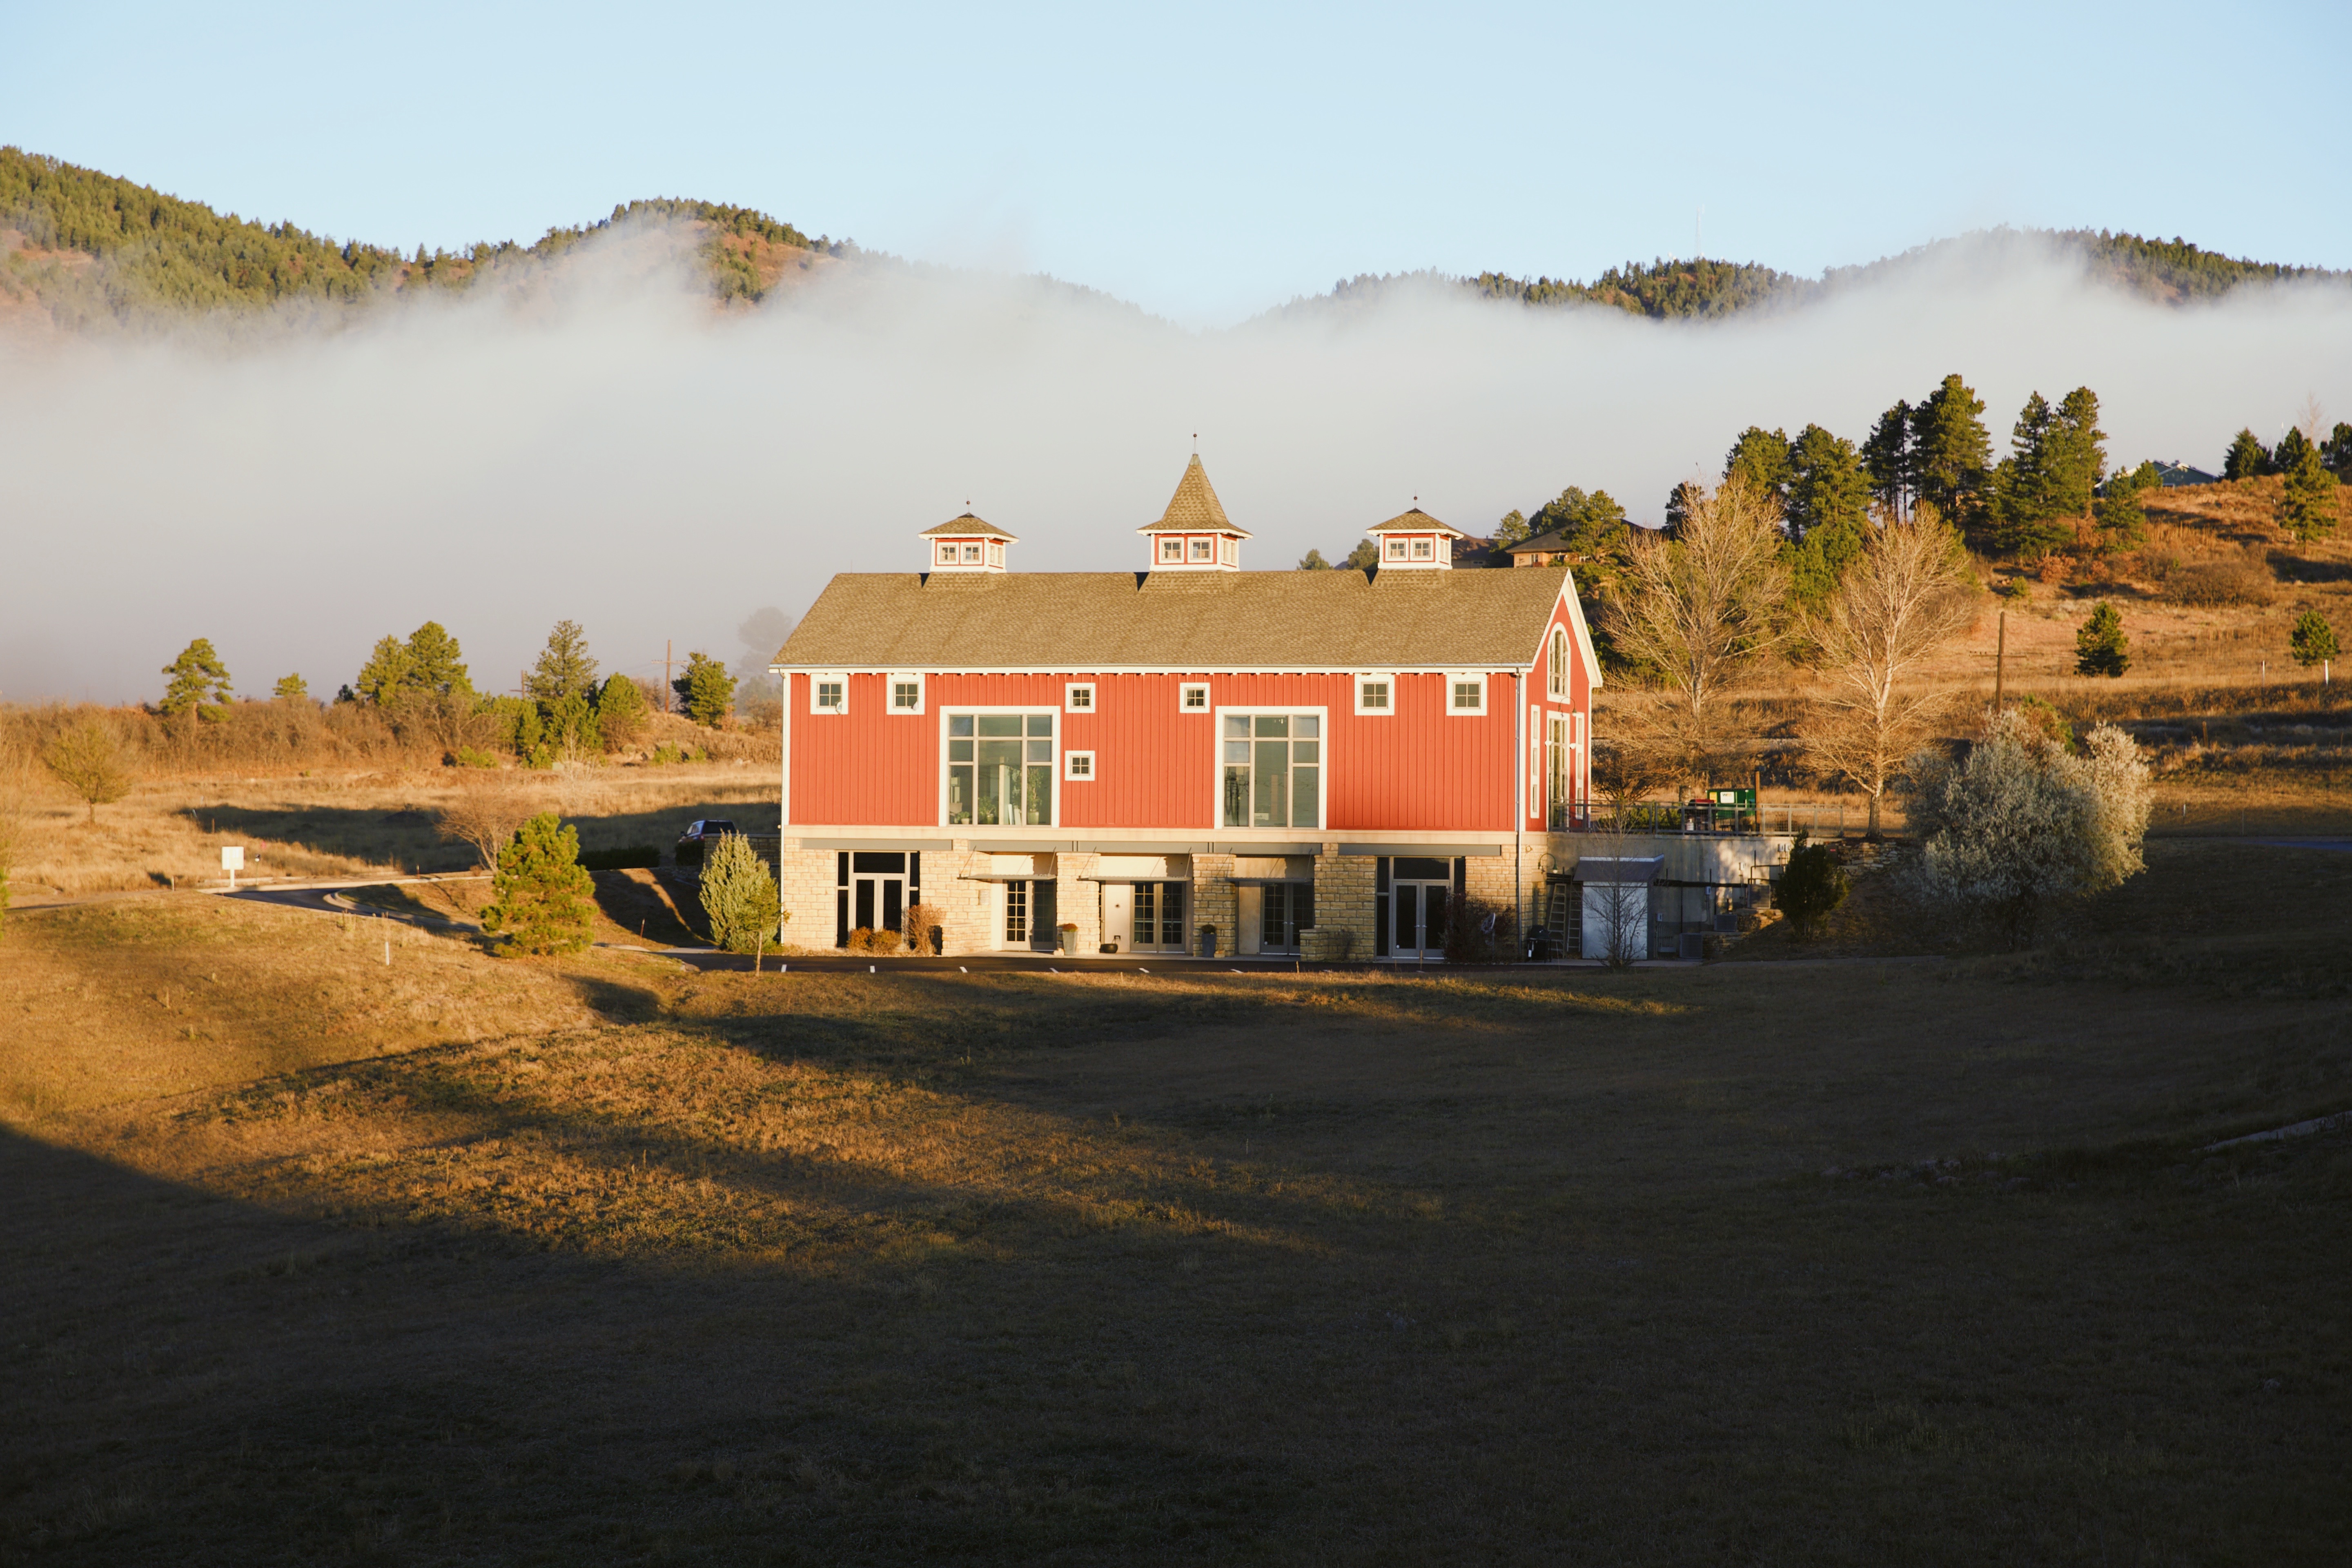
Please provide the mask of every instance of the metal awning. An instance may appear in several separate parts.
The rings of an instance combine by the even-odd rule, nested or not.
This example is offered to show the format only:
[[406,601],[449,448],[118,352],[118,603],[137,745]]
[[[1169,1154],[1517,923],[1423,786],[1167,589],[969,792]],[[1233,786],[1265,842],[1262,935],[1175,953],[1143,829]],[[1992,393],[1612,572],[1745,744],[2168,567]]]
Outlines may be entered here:
[[1058,879],[1053,872],[1003,872],[987,871],[961,873],[953,879],[981,882],[1054,882]]
[[1580,883],[1606,885],[1646,885],[1655,882],[1663,871],[1665,857],[1606,857],[1582,856],[1570,873],[1572,879]]

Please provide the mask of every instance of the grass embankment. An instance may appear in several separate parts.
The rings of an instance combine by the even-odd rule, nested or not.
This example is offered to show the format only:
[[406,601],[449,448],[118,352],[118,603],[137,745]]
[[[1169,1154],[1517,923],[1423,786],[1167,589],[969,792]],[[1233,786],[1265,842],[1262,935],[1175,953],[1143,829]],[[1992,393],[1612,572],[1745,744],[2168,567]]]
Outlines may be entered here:
[[[2342,998],[2307,984],[2236,999],[2168,959],[2126,984],[2063,978],[2006,960],[1519,978],[695,974],[652,957],[502,964],[452,941],[370,952],[317,915],[194,900],[21,915],[0,953],[18,1025],[0,1034],[14,1131],[0,1139],[0,1228],[11,1264],[0,1399],[0,1554],[79,1562],[1486,1560],[2329,1561],[2347,1537],[2346,1138],[2327,1136],[2197,1155],[2203,1142],[2352,1104],[2352,1039]],[[2248,925],[2117,937],[2118,950],[2352,926],[2352,887],[2287,851],[2240,850],[2214,864],[2158,853],[2144,897]]]

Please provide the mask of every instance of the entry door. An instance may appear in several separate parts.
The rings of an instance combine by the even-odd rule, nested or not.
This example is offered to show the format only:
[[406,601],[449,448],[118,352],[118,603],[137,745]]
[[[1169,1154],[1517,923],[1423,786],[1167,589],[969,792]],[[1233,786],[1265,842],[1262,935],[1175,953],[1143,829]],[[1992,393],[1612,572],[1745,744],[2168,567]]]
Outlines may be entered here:
[[1180,953],[1184,951],[1186,882],[1140,882],[1131,886],[1132,915],[1130,932],[1132,951]]
[[1447,913],[1453,891],[1449,881],[1419,881],[1398,879],[1391,883],[1391,956],[1404,959],[1443,959]]
[[1102,889],[1104,904],[1103,921],[1104,940],[1121,953],[1133,951],[1132,916],[1133,909],[1133,890],[1131,885],[1121,883],[1104,883]]

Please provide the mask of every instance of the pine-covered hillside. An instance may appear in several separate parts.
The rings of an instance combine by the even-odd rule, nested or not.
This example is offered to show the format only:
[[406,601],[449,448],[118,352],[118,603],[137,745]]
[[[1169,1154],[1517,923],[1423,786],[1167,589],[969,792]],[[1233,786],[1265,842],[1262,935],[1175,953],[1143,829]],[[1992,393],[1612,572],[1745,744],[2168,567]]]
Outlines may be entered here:
[[483,242],[456,252],[418,250],[413,255],[355,240],[340,244],[287,223],[264,224],[163,194],[151,187],[10,147],[0,147],[0,295],[43,310],[60,327],[86,327],[141,317],[250,310],[294,301],[350,308],[409,289],[466,287],[500,266],[554,258],[594,235],[630,222],[684,224],[693,230],[717,298],[757,301],[786,269],[845,253],[847,244],[810,238],[792,226],[751,209],[687,199],[630,201],[593,225],[551,229],[536,243]]

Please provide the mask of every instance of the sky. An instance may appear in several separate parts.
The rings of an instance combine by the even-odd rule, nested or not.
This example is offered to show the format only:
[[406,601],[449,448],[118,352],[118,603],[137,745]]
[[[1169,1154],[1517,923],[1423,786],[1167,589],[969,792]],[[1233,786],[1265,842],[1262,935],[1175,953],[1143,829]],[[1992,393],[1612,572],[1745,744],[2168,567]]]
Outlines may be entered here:
[[1427,268],[1589,278],[1618,261],[1703,253],[1812,275],[1979,226],[2115,227],[2270,260],[2352,268],[2352,231],[2326,174],[2352,132],[2340,62],[2352,56],[2352,8],[2337,4],[1678,5],[981,6],[529,4],[0,4],[0,139],[245,215],[404,247],[535,237],[642,195],[683,195],[755,206],[802,227],[914,258],[1050,275],[1107,291],[1188,325],[1225,324],[1347,276]]
[[462,640],[483,689],[508,689],[558,617],[580,620],[605,668],[657,676],[666,648],[740,661],[839,572],[916,570],[919,531],[970,505],[1019,536],[1015,570],[1132,569],[1194,441],[1258,569],[1345,553],[1367,527],[1415,503],[1474,533],[1575,483],[1655,524],[1673,484],[1712,477],[1747,424],[1864,436],[1878,412],[1958,371],[1984,396],[1997,452],[2027,394],[2095,388],[2115,461],[2179,458],[2211,468],[2241,424],[2271,437],[2315,407],[2352,418],[2352,289],[2244,289],[2219,306],[2160,307],[2095,286],[2038,242],[1983,240],[1937,250],[1805,309],[1708,323],[1646,321],[1605,309],[1533,311],[1428,288],[1391,290],[1370,309],[1262,313],[1358,272],[1501,270],[1584,277],[1635,257],[1707,251],[1810,273],[1993,226],[2123,226],[2264,258],[2352,268],[2352,231],[2320,178],[2352,118],[2333,70],[2352,26],[2313,9],[1978,8],[1936,22],[1875,10],[1679,8],[1671,18],[1570,10],[1045,12],[500,7],[18,6],[0,0],[0,138],[236,212],[407,247],[534,235],[649,194],[735,201],[924,265],[852,267],[750,312],[716,313],[672,237],[622,232],[508,287],[400,303],[330,331],[287,321],[221,337],[0,333],[0,700],[155,699],[163,665],[194,636],[210,637],[247,695],[298,671],[321,697],[352,678],[376,638],[437,619]]

